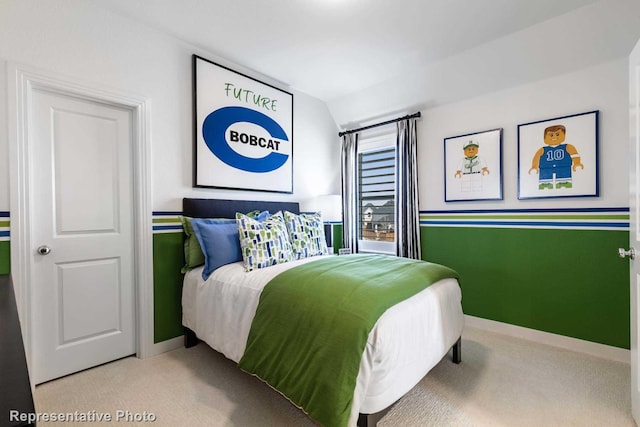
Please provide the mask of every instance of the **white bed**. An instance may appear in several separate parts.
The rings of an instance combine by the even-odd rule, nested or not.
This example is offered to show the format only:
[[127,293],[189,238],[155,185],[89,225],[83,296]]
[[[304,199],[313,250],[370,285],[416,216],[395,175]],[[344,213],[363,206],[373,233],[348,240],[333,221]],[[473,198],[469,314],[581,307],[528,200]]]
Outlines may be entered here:
[[[445,279],[437,282],[421,292],[387,310],[379,319],[370,333],[361,361],[349,424],[355,426],[359,414],[373,414],[388,408],[417,384],[447,353],[460,337],[463,329],[463,318],[460,287],[455,279]],[[191,270],[185,275],[182,295],[183,325],[193,331],[198,338],[237,363],[244,353],[246,342],[262,289],[278,273],[301,264],[314,261],[324,257],[313,257],[246,272],[241,262],[225,265],[214,271],[207,281],[202,280],[202,267]]]

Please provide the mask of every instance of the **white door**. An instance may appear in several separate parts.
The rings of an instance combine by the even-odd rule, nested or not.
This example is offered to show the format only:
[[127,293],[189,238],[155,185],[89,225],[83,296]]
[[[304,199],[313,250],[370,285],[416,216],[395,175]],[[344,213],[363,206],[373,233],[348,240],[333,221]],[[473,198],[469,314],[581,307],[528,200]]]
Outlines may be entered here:
[[[640,211],[640,173],[639,169],[640,154],[640,40],[633,50],[629,58],[630,122],[630,164],[629,168],[630,180],[630,249],[640,249]],[[639,338],[638,334],[640,330],[638,312],[640,305],[638,286],[640,286],[640,260],[632,260],[630,262],[630,307],[631,317],[630,321],[631,365],[631,381],[632,413],[636,423],[640,425],[640,389],[639,372],[640,362],[638,348]]]
[[29,123],[29,143],[32,148],[30,187],[32,196],[29,218],[32,240],[33,271],[32,286],[33,355],[32,374],[36,384],[135,353],[134,318],[134,269],[132,177],[132,153],[133,124],[131,110],[70,95],[36,89],[33,91]]

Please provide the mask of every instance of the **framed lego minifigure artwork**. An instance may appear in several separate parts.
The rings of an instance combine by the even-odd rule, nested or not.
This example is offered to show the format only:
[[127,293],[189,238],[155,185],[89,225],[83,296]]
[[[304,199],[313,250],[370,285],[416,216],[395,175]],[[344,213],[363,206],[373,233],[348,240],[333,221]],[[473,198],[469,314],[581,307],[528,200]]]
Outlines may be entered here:
[[450,137],[444,139],[445,202],[485,200],[502,200],[503,196],[502,179],[502,128]]
[[598,154],[598,123],[599,111],[588,112],[532,122],[518,125],[518,199],[526,199],[568,197],[586,197],[599,195]]

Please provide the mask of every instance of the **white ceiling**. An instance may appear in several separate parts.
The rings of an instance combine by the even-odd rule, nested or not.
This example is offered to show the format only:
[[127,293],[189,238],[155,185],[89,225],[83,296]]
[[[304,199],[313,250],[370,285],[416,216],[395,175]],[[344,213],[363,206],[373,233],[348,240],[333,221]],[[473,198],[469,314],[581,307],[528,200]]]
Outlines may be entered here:
[[597,1],[593,0],[254,0],[93,0],[96,5],[149,25],[220,57],[260,73],[295,89],[326,101],[341,97],[489,42]]

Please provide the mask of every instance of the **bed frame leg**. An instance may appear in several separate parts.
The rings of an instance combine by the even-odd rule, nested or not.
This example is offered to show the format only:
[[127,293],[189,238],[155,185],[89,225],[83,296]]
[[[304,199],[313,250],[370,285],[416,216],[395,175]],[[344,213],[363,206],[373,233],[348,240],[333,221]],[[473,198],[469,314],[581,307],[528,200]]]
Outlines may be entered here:
[[377,413],[371,414],[359,414],[357,423],[357,427],[376,427],[378,421],[385,415],[387,411],[382,411]]
[[186,327],[182,327],[184,328],[184,344],[185,348],[189,348],[194,346],[198,344],[199,340],[194,332],[190,329]]
[[452,349],[452,357],[453,363],[457,364],[461,363],[461,337],[460,337],[453,346]]
[[[376,427],[378,421],[380,421],[389,411],[395,404],[395,403],[387,408],[379,412],[372,414],[364,414],[360,413],[357,422],[357,427]],[[452,356],[453,362],[457,364],[461,363],[461,337],[459,337],[455,344],[452,347]]]
[[357,427],[376,427],[378,422],[386,415],[397,402],[395,402],[386,408],[381,411],[371,414],[364,414],[360,413],[357,422]]

